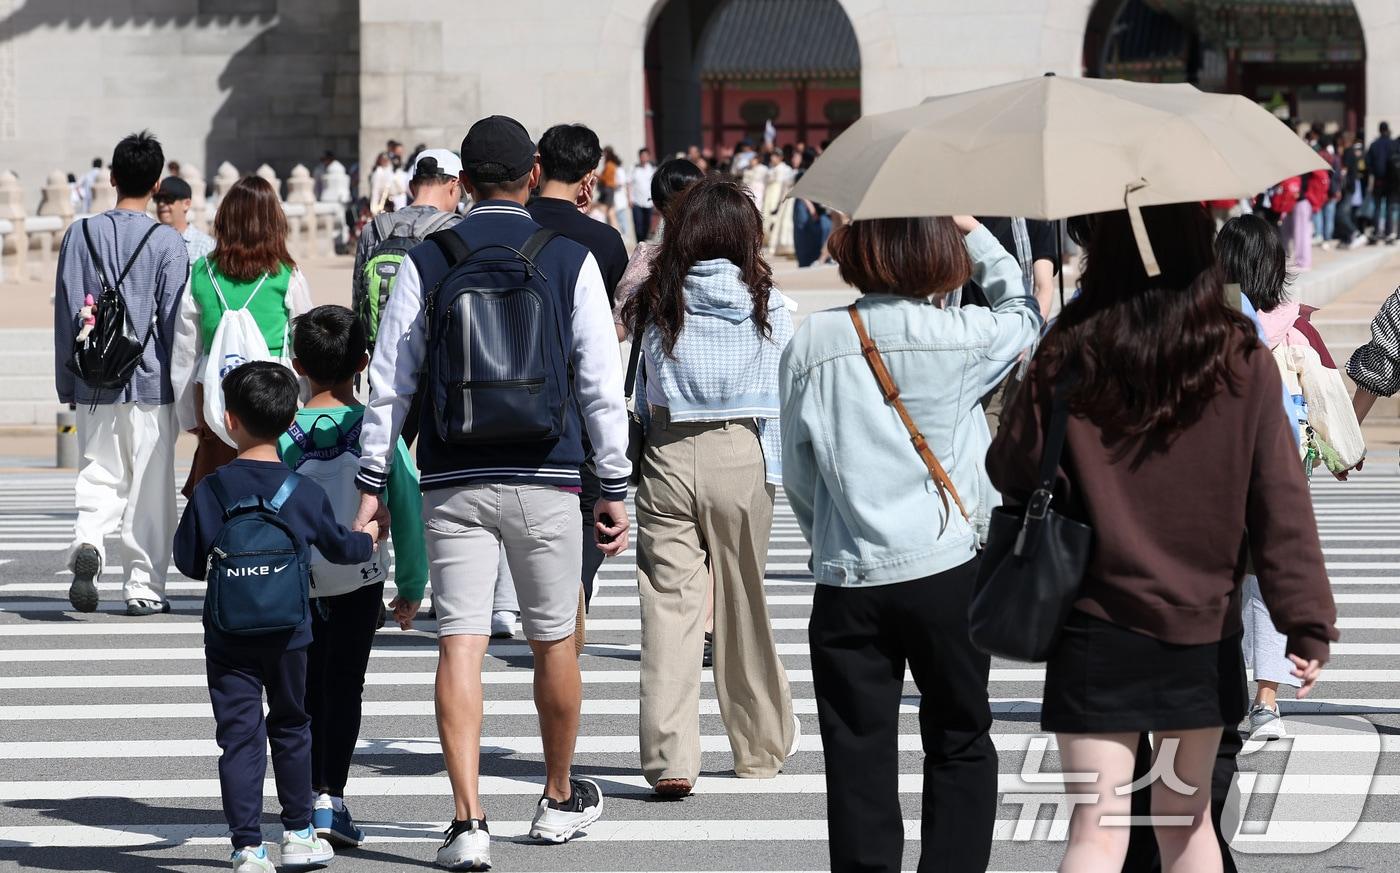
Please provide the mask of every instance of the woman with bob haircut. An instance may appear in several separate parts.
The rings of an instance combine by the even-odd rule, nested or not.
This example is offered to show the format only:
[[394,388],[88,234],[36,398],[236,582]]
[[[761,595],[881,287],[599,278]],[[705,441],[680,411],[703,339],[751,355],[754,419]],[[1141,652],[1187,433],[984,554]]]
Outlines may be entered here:
[[[834,232],[829,244],[843,279],[863,294],[850,309],[815,313],[802,324],[784,356],[781,373],[784,487],[804,535],[811,544],[815,592],[809,628],[812,670],[825,755],[831,869],[845,871],[900,871],[905,830],[899,795],[899,718],[906,664],[922,696],[920,722],[925,758],[920,871],[983,872],[989,862],[997,802],[997,757],[989,732],[992,720],[987,691],[989,657],[971,646],[967,612],[978,567],[979,535],[971,519],[999,501],[984,485],[983,457],[990,437],[979,400],[1002,381],[1036,339],[1043,322],[1035,298],[1026,293],[1017,262],[975,218],[861,219]],[[991,307],[943,308],[944,297],[972,278],[984,289]],[[887,392],[894,392],[922,438],[916,443]],[[878,364],[894,383],[883,388],[873,371]]]
[[204,356],[226,311],[246,308],[256,322],[273,360],[290,361],[290,320],[313,308],[307,282],[287,249],[288,224],[279,196],[268,181],[252,174],[237,181],[221,199],[214,220],[215,249],[207,256],[193,262],[187,292],[182,300],[172,360],[172,377],[180,428],[196,435],[199,440],[191,470],[182,492],[188,497],[204,476],[236,457],[236,450],[218,437],[204,422],[203,385],[197,384],[204,367]]
[[1088,221],[1081,290],[1046,335],[1018,397],[1009,405],[987,461],[992,480],[1012,502],[1024,504],[1035,489],[1053,396],[1066,397],[1070,414],[1055,496],[1057,510],[1093,527],[1093,552],[1076,601],[1047,665],[1040,727],[1057,734],[1063,771],[1096,774],[1096,782],[1076,788],[1098,800],[1075,806],[1061,872],[1118,873],[1127,852],[1130,829],[1113,825],[1112,818],[1131,814],[1131,794],[1117,791],[1133,782],[1135,752],[1143,733],[1153,734],[1154,768],[1171,774],[1151,784],[1151,810],[1164,873],[1220,873],[1223,861],[1210,818],[1210,781],[1223,728],[1235,729],[1248,703],[1241,654],[1241,588],[1250,555],[1273,623],[1284,636],[1301,698],[1312,689],[1334,639],[1336,615],[1297,444],[1279,405],[1282,385],[1277,367],[1250,320],[1227,302],[1213,244],[1213,221],[1199,203],[1144,208],[1143,218],[1163,274],[1147,276],[1126,211],[1096,215]]
[[661,797],[683,797],[693,789],[701,766],[699,708],[707,590],[714,575],[714,686],[733,753],[735,774],[743,779],[777,776],[800,738],[785,670],[778,657],[764,592],[764,576],[777,482],[782,480],[778,423],[778,364],[793,327],[762,255],[761,219],[750,195],[736,181],[711,177],[694,182],[668,209],[666,232],[648,279],[623,308],[624,323],[644,326],[636,395],[649,420],[637,494],[639,596],[641,604],[640,746],[643,775]]

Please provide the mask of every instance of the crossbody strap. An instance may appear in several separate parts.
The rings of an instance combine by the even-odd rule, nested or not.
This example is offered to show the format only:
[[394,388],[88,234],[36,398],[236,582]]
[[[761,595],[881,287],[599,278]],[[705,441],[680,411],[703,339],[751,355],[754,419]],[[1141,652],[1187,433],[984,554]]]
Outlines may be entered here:
[[894,407],[908,432],[913,446],[925,465],[938,491],[946,514],[949,510],[949,494],[965,519],[970,523],[971,519],[953,483],[900,398],[900,392],[883,360],[878,348],[868,333],[856,305],[851,303],[847,310],[861,344],[862,354],[870,367],[887,403]]
[[1044,518],[1052,502],[1055,485],[1066,439],[1069,414],[1069,389],[1075,378],[1068,370],[1058,377],[1052,389],[1052,408],[1039,469],[1039,485],[1032,494],[1027,509],[1027,518],[1038,520]]
[[[646,325],[645,296],[639,303],[636,314],[636,323],[633,332],[625,383],[624,399],[630,401],[634,395],[637,372],[639,367],[642,348],[642,341]],[[635,294],[644,294],[644,288],[638,288]]]

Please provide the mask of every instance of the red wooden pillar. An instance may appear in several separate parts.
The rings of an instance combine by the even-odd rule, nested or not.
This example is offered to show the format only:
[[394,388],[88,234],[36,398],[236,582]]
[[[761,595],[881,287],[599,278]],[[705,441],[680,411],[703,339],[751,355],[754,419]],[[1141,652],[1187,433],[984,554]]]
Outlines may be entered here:
[[798,79],[795,85],[797,94],[796,109],[797,142],[808,142],[808,81],[804,79]]
[[711,147],[717,150],[722,146],[725,113],[724,98],[724,85],[723,80],[715,80],[713,92]]

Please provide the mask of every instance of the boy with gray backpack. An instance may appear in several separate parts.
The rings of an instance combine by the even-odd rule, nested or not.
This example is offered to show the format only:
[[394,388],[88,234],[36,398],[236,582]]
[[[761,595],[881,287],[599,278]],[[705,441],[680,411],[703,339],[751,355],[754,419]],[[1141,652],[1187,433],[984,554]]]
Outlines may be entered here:
[[[235,873],[274,873],[261,832],[264,780],[269,743],[282,814],[281,864],[285,869],[325,864],[335,856],[329,843],[317,835],[312,825],[311,736],[305,705],[310,621],[311,548],[333,563],[357,565],[370,560],[380,529],[373,521],[354,534],[338,523],[325,491],[283,465],[276,445],[296,415],[299,391],[296,378],[282,365],[264,361],[245,363],[223,378],[227,428],[239,450],[238,458],[206,477],[195,489],[174,536],[174,561],[184,575],[207,582],[203,619],[208,686],[216,727],[221,795],[234,849],[229,862]],[[267,697],[267,715],[262,714],[264,690]]]

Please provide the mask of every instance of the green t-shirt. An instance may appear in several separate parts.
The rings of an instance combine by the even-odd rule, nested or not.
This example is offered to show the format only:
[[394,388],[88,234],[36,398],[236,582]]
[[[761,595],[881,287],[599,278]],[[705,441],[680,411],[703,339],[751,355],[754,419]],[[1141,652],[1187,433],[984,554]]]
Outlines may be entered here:
[[220,301],[220,292],[229,309],[237,310],[246,307],[260,329],[271,355],[281,357],[288,337],[288,310],[286,301],[292,274],[291,268],[283,263],[279,272],[244,282],[223,275],[208,258],[201,258],[192,265],[189,291],[198,306],[201,349],[209,349],[226,308]]
[[[416,465],[405,443],[399,439],[386,490],[386,499],[391,516],[390,535],[393,546],[395,582],[399,595],[408,600],[421,600],[428,581],[428,566],[422,511],[422,499]],[[305,408],[298,411],[295,422],[307,435],[313,448],[333,447],[363,419],[364,406],[331,407]],[[304,452],[289,434],[283,434],[278,443],[279,456],[288,467],[295,470]]]

